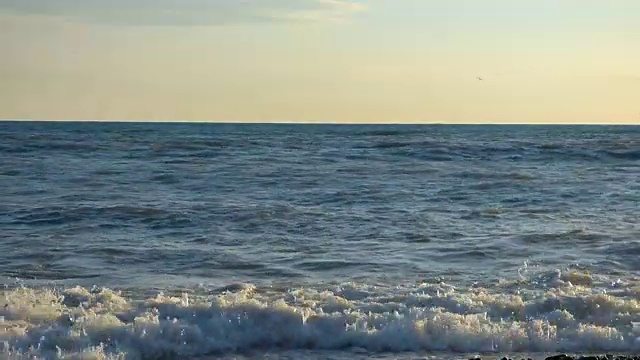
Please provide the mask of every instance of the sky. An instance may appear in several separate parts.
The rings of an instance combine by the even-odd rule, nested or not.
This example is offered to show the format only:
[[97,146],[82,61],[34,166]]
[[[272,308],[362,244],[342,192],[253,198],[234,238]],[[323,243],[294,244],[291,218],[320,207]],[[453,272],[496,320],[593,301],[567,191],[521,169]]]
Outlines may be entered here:
[[255,122],[516,123],[640,123],[640,0],[142,0],[0,0],[0,119]]

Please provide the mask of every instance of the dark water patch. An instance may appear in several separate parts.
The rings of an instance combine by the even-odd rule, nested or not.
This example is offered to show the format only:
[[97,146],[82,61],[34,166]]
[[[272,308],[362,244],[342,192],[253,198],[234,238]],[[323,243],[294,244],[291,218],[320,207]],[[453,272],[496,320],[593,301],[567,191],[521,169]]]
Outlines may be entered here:
[[409,243],[422,244],[430,243],[434,241],[432,238],[427,235],[423,233],[413,232],[403,232],[395,235],[393,235]]
[[363,147],[361,148],[372,149],[391,149],[402,148],[411,147],[415,145],[414,143],[408,142],[399,142],[390,141],[386,142],[381,142],[370,145],[361,146]]
[[84,153],[89,152],[94,152],[102,149],[95,144],[80,142],[54,141],[44,143],[30,143],[24,146],[28,152],[42,151],[49,152],[69,152],[67,151]]
[[356,261],[336,260],[306,260],[300,261],[294,263],[295,268],[307,271],[328,271],[354,268],[370,266],[375,264],[364,262]]
[[364,131],[359,133],[359,135],[370,136],[394,136],[401,135],[406,133],[406,131],[396,130],[372,130],[368,131]]
[[147,224],[148,228],[152,230],[179,229],[189,228],[193,227],[197,227],[196,219],[191,216],[187,214],[179,213],[174,213],[165,217],[156,219],[147,219],[143,220],[143,223]]
[[447,254],[438,256],[437,257],[439,261],[443,261],[457,263],[465,263],[471,261],[483,261],[489,259],[495,259],[497,255],[493,252],[484,250],[461,250],[457,249],[454,251],[449,250]]
[[200,152],[206,152],[214,150],[224,150],[232,148],[237,148],[251,143],[246,140],[232,141],[225,139],[219,139],[197,138],[187,137],[182,139],[177,139],[170,141],[160,141],[149,144],[151,149],[156,153],[168,156],[182,156],[186,154],[192,154]]
[[199,237],[195,237],[188,240],[187,241],[191,243],[198,244],[211,244],[216,243],[216,241],[208,237],[202,236],[197,236]]
[[612,255],[616,254],[618,255],[622,254],[626,256],[640,256],[640,233],[635,233],[637,234],[629,236],[629,240],[619,240],[612,244],[607,245],[605,248],[608,253]]
[[34,226],[55,225],[67,224],[82,221],[108,220],[113,221],[134,221],[136,220],[149,221],[168,219],[173,213],[165,209],[146,207],[122,206],[98,207],[94,207],[84,206],[72,208],[55,207],[47,208],[43,207],[39,208],[17,211],[10,215],[13,219],[12,224],[22,224]]
[[634,161],[636,160],[640,160],[640,150],[633,150],[629,151],[606,151],[603,153],[612,158],[624,160],[630,160]]
[[598,161],[602,160],[602,155],[595,150],[588,148],[582,149],[571,149],[553,150],[545,151],[540,154],[539,159],[545,161],[572,161],[579,160],[592,162],[593,161]]
[[120,170],[116,168],[110,167],[112,168],[105,168],[94,170],[91,175],[98,176],[115,176],[124,175],[126,171],[127,170]]
[[[61,194],[51,199],[51,203],[57,205],[52,205],[52,207],[65,210],[76,209],[83,212],[82,207],[99,209],[101,204],[106,200],[115,200],[123,196],[119,194],[115,194],[110,197],[106,196],[99,191],[91,191],[82,189],[72,193],[66,192],[61,192]],[[61,204],[74,204],[68,208],[64,208]],[[91,205],[95,204],[95,206]]]
[[507,181],[501,180],[503,181],[483,181],[468,185],[469,189],[485,191],[490,190],[496,189],[500,189],[505,190],[514,188],[518,184],[511,181]]
[[394,152],[393,155],[401,157],[406,157],[416,159],[423,161],[438,162],[453,162],[458,157],[460,157],[459,154],[449,154],[445,152],[439,151],[430,152],[424,151],[416,152],[418,151],[408,151],[406,152]]
[[19,176],[21,173],[21,171],[16,169],[10,169],[8,170],[0,170],[0,176],[9,176],[7,177]]
[[94,256],[102,255],[106,256],[117,257],[121,258],[122,257],[127,257],[136,256],[135,252],[122,247],[113,247],[106,246],[102,247],[91,247],[83,250],[85,252],[90,253]]
[[96,225],[95,226],[98,231],[119,230],[127,230],[127,229],[131,230],[133,226],[131,224],[127,224],[116,222],[103,222]]
[[74,176],[68,180],[69,183],[77,186],[90,187],[94,191],[101,187],[105,187],[109,186],[107,182],[101,180],[101,179],[90,176]]
[[564,143],[559,142],[555,142],[553,143],[545,143],[537,145],[536,147],[543,150],[558,150],[562,149],[566,147],[566,144]]
[[184,153],[178,154],[174,156],[169,157],[168,156],[164,163],[171,164],[188,164],[196,162],[199,160],[207,160],[216,158],[220,156],[222,152],[213,150],[203,150],[190,153]]
[[[196,268],[213,258],[228,259],[224,261],[230,261],[234,257],[224,252],[213,254],[195,249],[181,249],[176,246],[169,248],[158,248],[153,246],[145,239],[132,239],[127,245],[124,256],[115,256],[111,255],[104,259],[110,264],[121,265],[137,264],[155,264],[169,268],[176,269],[185,269]],[[95,256],[95,248],[88,248],[83,251],[88,255]]]
[[[593,266],[597,268],[602,269],[601,271],[609,275],[618,276],[623,276],[627,274],[629,270],[637,270],[640,266],[640,265],[636,265],[634,261],[628,262],[630,261],[608,259],[604,259],[593,262]],[[635,265],[636,269],[632,269]]]
[[254,278],[271,278],[269,277],[283,278],[300,277],[302,273],[279,267],[273,264],[269,265],[264,263],[232,256],[227,258],[222,257],[205,259],[197,263],[189,262],[182,263],[170,266],[168,272],[177,275],[185,275],[207,278],[223,274],[233,274],[245,276],[249,274]]
[[213,261],[209,260],[202,263],[203,267],[211,270],[218,269],[244,271],[246,270],[251,271],[262,271],[268,269],[264,264],[251,262],[231,261]]
[[340,174],[352,175],[357,176],[364,176],[374,174],[376,173],[369,167],[359,166],[346,166],[342,166],[335,169],[335,173]]
[[143,218],[160,216],[172,213],[168,208],[143,206],[115,205],[117,206],[102,207],[98,208],[86,208],[86,210],[91,211],[96,211],[101,214],[104,214],[114,216],[116,215],[125,216],[141,217]]
[[163,184],[176,184],[180,182],[180,178],[170,173],[164,173],[160,174],[157,174],[152,176],[149,180],[155,182]]
[[20,279],[24,279],[44,281],[72,280],[73,279],[88,279],[100,277],[98,276],[100,275],[88,273],[79,274],[75,271],[71,269],[59,269],[46,265],[35,265],[28,264],[24,265],[15,265],[11,270],[3,271],[8,276]]
[[549,207],[551,208],[529,208],[517,210],[516,211],[522,214],[529,214],[533,215],[550,214],[557,213],[558,211],[559,210]]
[[605,237],[601,234],[593,233],[582,230],[573,230],[569,231],[556,233],[547,233],[527,234],[518,236],[519,240],[525,243],[533,244],[546,243],[561,243],[578,240],[586,242],[595,242],[603,239]]
[[498,219],[502,215],[504,210],[500,208],[496,207],[490,207],[486,208],[478,209],[473,209],[459,217],[462,219],[471,220],[481,218],[494,219]]
[[291,204],[279,202],[277,203],[259,202],[257,203],[241,205],[231,205],[227,206],[224,212],[217,214],[216,218],[220,217],[232,222],[235,224],[244,224],[248,225],[255,223],[267,222],[281,220],[292,220],[297,218],[302,213],[299,208]]
[[31,151],[29,148],[20,144],[14,143],[0,143],[0,154],[18,154],[27,153]]
[[83,219],[75,216],[74,217],[68,216],[64,212],[58,211],[50,211],[42,213],[32,214],[15,218],[15,220],[9,223],[16,225],[43,226],[59,225],[79,221]]

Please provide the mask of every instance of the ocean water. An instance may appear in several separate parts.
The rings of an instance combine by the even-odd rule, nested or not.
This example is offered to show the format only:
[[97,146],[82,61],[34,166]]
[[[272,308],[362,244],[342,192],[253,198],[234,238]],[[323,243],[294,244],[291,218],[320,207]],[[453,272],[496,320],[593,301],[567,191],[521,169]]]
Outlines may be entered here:
[[409,358],[456,359],[475,354],[498,357],[505,354],[590,353],[640,353],[640,127],[604,126],[289,125],[0,122],[0,354],[0,358],[235,358]]

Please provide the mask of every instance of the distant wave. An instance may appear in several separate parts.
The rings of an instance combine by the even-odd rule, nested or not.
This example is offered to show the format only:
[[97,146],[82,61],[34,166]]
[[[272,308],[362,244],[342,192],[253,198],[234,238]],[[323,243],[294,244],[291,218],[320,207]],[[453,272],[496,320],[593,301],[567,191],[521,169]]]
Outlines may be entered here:
[[605,153],[609,156],[615,158],[629,160],[640,160],[640,150],[634,150],[630,151],[606,151]]

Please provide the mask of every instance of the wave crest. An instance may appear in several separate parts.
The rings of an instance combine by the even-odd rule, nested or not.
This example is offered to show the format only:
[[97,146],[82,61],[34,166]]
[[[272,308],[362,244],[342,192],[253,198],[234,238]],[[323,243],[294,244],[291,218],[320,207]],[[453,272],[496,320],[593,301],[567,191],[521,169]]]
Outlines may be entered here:
[[[370,285],[347,284],[331,290],[304,288],[284,290],[260,289],[250,285],[225,287],[212,293],[195,293],[170,296],[161,293],[142,301],[137,301],[111,289],[89,289],[78,287],[61,290],[22,287],[1,293],[7,305],[0,309],[0,342],[5,344],[0,352],[23,353],[34,352],[45,357],[56,353],[79,354],[101,351],[110,356],[154,357],[172,355],[181,357],[228,354],[259,350],[348,350],[356,348],[369,352],[440,351],[463,353],[473,352],[640,351],[640,330],[634,324],[640,323],[640,304],[632,286],[611,294],[589,287],[584,274],[568,273],[557,279],[557,287],[535,292],[520,290],[504,294],[482,288],[461,290],[447,284],[421,284],[392,293]],[[572,285],[571,279],[586,285]]]

